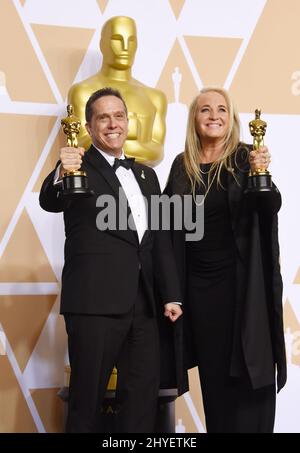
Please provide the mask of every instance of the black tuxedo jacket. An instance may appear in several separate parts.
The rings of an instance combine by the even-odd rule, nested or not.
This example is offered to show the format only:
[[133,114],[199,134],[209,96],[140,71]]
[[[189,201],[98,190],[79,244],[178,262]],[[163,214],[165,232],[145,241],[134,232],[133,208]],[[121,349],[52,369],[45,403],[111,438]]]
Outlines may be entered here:
[[[140,271],[143,280],[148,300],[153,312],[157,312],[153,289],[156,284],[162,303],[180,301],[181,297],[171,245],[167,232],[146,230],[141,243],[139,243],[137,233],[133,229],[122,230],[118,229],[102,231],[97,229],[96,218],[102,208],[96,206],[97,198],[101,195],[111,195],[115,201],[117,213],[128,208],[122,196],[119,201],[120,183],[112,167],[93,146],[84,155],[82,168],[87,174],[90,188],[95,192],[91,198],[64,199],[58,190],[57,185],[53,186],[54,171],[47,177],[42,186],[40,196],[40,206],[47,211],[54,212],[63,211],[64,215],[66,242],[65,240],[65,261],[62,278],[61,313],[76,313],[110,315],[120,315],[129,311],[136,298]],[[134,162],[133,171],[140,188],[150,207],[150,195],[160,195],[159,182],[153,169]]]
[[[281,205],[281,197],[278,190],[274,185],[274,191],[245,195],[249,170],[248,158],[249,146],[241,145],[232,160],[232,171],[228,173],[227,184],[228,200],[237,253],[237,285],[236,289],[237,305],[231,366],[231,375],[240,377],[244,372],[246,362],[247,373],[255,389],[275,382],[275,366],[278,372],[277,377],[278,389],[282,388],[286,381],[286,364],[283,323],[282,300],[282,282],[279,261],[278,224],[277,214]],[[165,191],[169,195],[190,193],[189,185],[183,165],[183,157],[181,153],[174,161]],[[183,294],[185,291],[185,231],[172,231],[172,238]],[[193,354],[192,347],[187,334],[187,367],[195,366],[195,360]]]

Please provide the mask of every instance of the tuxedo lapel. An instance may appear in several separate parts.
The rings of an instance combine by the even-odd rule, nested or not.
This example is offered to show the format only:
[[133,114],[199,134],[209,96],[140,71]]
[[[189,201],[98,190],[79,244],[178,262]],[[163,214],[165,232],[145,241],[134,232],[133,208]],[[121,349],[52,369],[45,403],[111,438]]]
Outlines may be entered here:
[[137,164],[134,163],[132,169],[132,170],[137,181],[140,187],[142,193],[147,200],[148,204],[149,203],[151,202],[152,188],[145,174],[144,170],[140,168]]
[[143,243],[147,238],[150,233],[150,228],[149,224],[151,221],[151,196],[153,193],[153,189],[145,174],[144,170],[140,168],[137,164],[134,163],[132,169],[132,170],[137,181],[140,187],[142,193],[145,198],[145,200],[147,204],[146,208],[147,216],[147,222],[148,228],[145,232],[142,239]]
[[119,189],[122,187],[114,171],[111,166],[107,161],[101,154],[101,153],[92,146],[91,146],[87,152],[85,156],[90,165],[92,165],[97,172],[101,174],[113,190],[116,196],[119,198]]
[[[87,152],[85,156],[88,163],[104,178],[107,183],[112,189],[116,197],[116,199],[121,206],[125,210],[126,218],[131,214],[130,206],[129,206],[125,192],[121,185],[119,180],[110,164],[107,161],[101,154],[101,153],[92,146],[91,146]],[[126,236],[130,237],[132,242],[136,245],[138,244],[138,240],[137,231],[128,229],[129,230],[118,230],[118,234],[126,235]],[[123,195],[120,198],[120,193]]]

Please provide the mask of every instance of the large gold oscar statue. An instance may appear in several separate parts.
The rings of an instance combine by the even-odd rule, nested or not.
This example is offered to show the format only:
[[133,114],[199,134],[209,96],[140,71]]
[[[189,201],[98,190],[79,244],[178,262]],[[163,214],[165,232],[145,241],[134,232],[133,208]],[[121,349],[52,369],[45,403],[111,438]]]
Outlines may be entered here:
[[[129,131],[124,151],[129,157],[135,157],[138,161],[154,165],[163,159],[163,147],[165,136],[165,122],[167,103],[165,95],[159,90],[146,86],[132,77],[131,72],[137,47],[137,35],[135,22],[131,17],[117,16],[108,20],[103,26],[101,35],[100,48],[103,55],[103,62],[100,71],[93,76],[71,87],[68,97],[68,102],[73,105],[75,114],[80,118],[81,122],[85,125],[85,105],[91,94],[101,88],[109,86],[119,90],[124,98],[128,107],[129,123]],[[88,148],[90,144],[90,137],[83,127],[78,136],[79,145]]]

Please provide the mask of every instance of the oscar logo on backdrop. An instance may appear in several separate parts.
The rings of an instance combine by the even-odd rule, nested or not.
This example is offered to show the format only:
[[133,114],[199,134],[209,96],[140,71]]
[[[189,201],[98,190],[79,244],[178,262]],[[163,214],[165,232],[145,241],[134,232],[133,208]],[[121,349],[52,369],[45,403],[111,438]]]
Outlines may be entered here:
[[[137,33],[135,21],[131,17],[117,16],[109,19],[102,28],[100,47],[103,57],[102,67],[98,73],[87,79],[71,87],[68,97],[69,103],[73,105],[75,114],[80,118],[81,122],[85,122],[85,104],[92,93],[104,87],[111,87],[120,91],[127,105],[129,118],[128,135],[124,148],[125,154],[136,159],[141,162],[155,165],[163,159],[163,148],[166,128],[165,121],[167,106],[166,97],[163,92],[145,85],[132,77],[131,73],[137,48]],[[90,137],[83,127],[78,136],[79,145],[88,148],[90,144]]]
[[[180,102],[180,98],[183,76],[178,66],[176,66],[171,74],[170,81],[173,86],[173,91],[174,101],[168,105],[167,124],[169,133],[167,133],[166,144],[166,149],[170,151],[165,154],[164,159],[155,169],[161,183],[162,187],[165,185],[168,173],[175,155],[183,151],[185,140],[185,126],[187,122],[188,114],[188,109],[186,104]],[[176,134],[173,133],[176,129]],[[179,127],[181,125],[184,127]]]
[[182,75],[179,70],[179,67],[175,67],[175,69],[173,73],[172,74],[172,79],[174,87],[174,93],[175,103],[179,103],[180,89],[180,87],[182,79]]

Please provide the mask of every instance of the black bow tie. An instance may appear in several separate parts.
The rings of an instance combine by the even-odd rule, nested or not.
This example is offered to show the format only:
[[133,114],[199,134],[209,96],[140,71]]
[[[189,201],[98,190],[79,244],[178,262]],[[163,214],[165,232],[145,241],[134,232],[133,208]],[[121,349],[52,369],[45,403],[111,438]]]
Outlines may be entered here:
[[121,159],[115,158],[114,165],[113,163],[113,168],[115,171],[121,166],[122,166],[128,170],[131,169],[135,160],[135,158],[127,158]]

